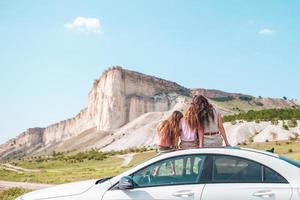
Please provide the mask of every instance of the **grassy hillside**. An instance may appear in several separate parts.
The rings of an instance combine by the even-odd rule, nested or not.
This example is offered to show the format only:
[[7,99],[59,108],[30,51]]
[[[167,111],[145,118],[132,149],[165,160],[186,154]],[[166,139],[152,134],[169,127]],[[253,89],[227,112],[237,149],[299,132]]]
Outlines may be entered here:
[[269,121],[288,120],[296,120],[300,119],[300,109],[267,109],[263,110],[255,110],[257,111],[251,110],[247,112],[232,115],[224,116],[223,120],[226,122],[237,120],[242,120],[251,121],[258,120]]
[[245,145],[240,145],[243,147],[247,147],[256,149],[265,150],[273,148],[275,148],[275,153],[288,157],[295,160],[300,161],[300,139],[296,140],[282,141],[273,142],[255,143],[253,143]]
[[[124,166],[123,165],[124,160],[118,156],[112,155],[102,160],[88,159],[84,159],[81,161],[70,161],[62,159],[43,159],[38,158],[30,160],[17,160],[11,161],[9,163],[22,168],[34,170],[31,172],[16,172],[0,168],[0,180],[17,181],[21,181],[56,184],[70,182],[79,180],[94,179],[116,175],[135,166],[143,161],[147,160],[155,155],[155,151],[150,151],[135,153],[132,160],[128,165]],[[264,150],[274,147],[276,153],[300,161],[300,139],[296,140],[293,140],[277,142],[255,143],[244,145],[246,147],[254,148]]]
[[212,103],[226,109],[236,112],[245,112],[251,110],[258,110],[263,109],[263,107],[254,103],[248,102],[249,101],[245,101],[238,99],[232,99],[234,100],[224,101],[220,101],[212,100]]
[[155,155],[155,151],[149,151],[134,155],[133,160],[126,166],[122,166],[123,159],[115,156],[111,156],[103,160],[94,160],[84,159],[78,162],[72,161],[71,162],[64,160],[41,160],[40,158],[31,160],[23,160],[25,161],[18,160],[10,161],[10,164],[23,168],[32,170],[32,172],[17,172],[1,168],[0,169],[0,180],[15,181],[28,182],[47,183],[56,184],[70,182],[79,180],[94,179],[105,177],[113,176],[122,172]]
[[[0,180],[21,181],[47,183],[51,183],[55,184],[87,179],[92,179],[116,175],[154,156],[156,151],[146,151],[148,152],[136,153],[134,156],[132,161],[126,166],[122,166],[123,159],[113,156],[109,157],[103,160],[84,160],[83,162],[71,163],[66,163],[66,161],[58,160],[52,160],[42,161],[38,160],[26,161],[11,161],[12,164],[28,169],[41,170],[36,172],[26,173],[18,173],[0,169]],[[300,139],[292,141],[271,142],[261,143],[253,143],[242,146],[247,147],[264,150],[270,149],[274,147],[276,153],[300,161]],[[24,193],[28,192],[28,190],[17,188],[12,188],[12,189],[0,191],[0,200],[12,200]]]

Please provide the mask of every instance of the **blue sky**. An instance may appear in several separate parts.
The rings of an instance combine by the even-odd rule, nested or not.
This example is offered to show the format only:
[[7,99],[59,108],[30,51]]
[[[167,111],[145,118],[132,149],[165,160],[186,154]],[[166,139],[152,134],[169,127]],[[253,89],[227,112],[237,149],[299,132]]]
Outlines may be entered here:
[[30,127],[47,125],[73,116],[86,105],[88,92],[94,79],[98,78],[105,68],[115,65],[174,81],[191,88],[197,87],[212,88],[233,92],[240,92],[257,96],[300,98],[299,88],[300,38],[300,1],[270,0],[246,0],[145,1],[141,0],[121,1],[96,1],[54,0],[48,1],[18,0],[2,0],[0,4],[0,89],[1,93],[0,104],[0,144]]

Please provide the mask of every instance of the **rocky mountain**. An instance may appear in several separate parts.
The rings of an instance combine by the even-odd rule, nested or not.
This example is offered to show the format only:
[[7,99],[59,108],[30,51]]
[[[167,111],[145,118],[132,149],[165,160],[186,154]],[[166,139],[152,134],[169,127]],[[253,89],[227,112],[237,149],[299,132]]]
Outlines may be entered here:
[[98,148],[104,150],[123,149],[135,146],[150,146],[155,144],[156,136],[155,132],[157,124],[173,110],[184,110],[185,106],[190,100],[193,94],[202,94],[209,98],[213,104],[219,108],[223,114],[228,114],[251,109],[259,109],[275,107],[289,107],[300,106],[300,102],[279,99],[263,98],[258,98],[248,95],[223,92],[224,91],[201,89],[188,89],[173,82],[136,72],[127,70],[120,67],[113,67],[103,72],[99,79],[95,80],[88,96],[88,105],[74,117],[51,125],[45,128],[31,128],[5,143],[0,146],[0,158],[3,158],[33,154],[46,154],[52,151],[63,151],[84,150],[92,148]]

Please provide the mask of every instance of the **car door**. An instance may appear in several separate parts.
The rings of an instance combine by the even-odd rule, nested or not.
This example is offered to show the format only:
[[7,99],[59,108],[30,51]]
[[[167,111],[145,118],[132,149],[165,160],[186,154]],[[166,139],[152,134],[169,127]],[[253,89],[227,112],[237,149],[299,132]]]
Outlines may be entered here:
[[123,190],[119,189],[117,185],[105,193],[102,200],[172,200],[200,200],[202,191],[204,187],[204,183],[199,183],[200,176],[201,176],[206,159],[206,156],[202,155],[189,155],[185,156],[175,157],[154,163],[136,172],[131,175],[134,185],[134,189]]
[[279,174],[273,170],[267,167],[253,161],[237,157],[217,155],[213,157],[212,176],[210,181],[204,188],[201,200],[214,200],[219,199],[242,200],[288,200],[291,198],[292,192],[291,188],[287,181]]

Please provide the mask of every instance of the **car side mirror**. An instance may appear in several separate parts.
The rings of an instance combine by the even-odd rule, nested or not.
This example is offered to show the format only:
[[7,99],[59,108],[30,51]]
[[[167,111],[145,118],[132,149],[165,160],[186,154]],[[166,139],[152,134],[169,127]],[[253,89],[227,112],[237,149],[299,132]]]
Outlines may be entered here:
[[131,176],[124,176],[126,177],[122,177],[119,182],[118,184],[118,188],[121,190],[133,189],[133,181]]

